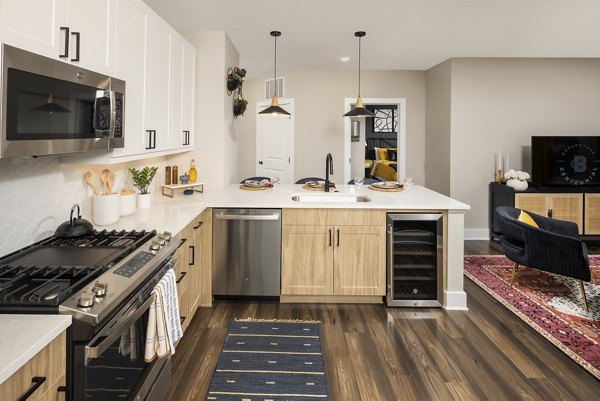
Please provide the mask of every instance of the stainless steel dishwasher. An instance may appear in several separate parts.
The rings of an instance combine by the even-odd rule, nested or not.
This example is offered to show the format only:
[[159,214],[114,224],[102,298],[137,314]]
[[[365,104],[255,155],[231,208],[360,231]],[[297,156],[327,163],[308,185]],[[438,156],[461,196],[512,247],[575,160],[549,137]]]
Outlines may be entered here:
[[213,255],[212,288],[214,296],[255,296],[280,297],[281,225],[281,209],[213,209]]

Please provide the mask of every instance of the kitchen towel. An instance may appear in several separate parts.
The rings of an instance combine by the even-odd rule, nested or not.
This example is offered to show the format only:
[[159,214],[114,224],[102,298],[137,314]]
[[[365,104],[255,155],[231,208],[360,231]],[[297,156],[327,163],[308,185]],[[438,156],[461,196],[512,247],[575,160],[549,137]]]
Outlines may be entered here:
[[150,362],[157,358],[165,357],[175,353],[174,343],[182,337],[183,333],[181,328],[175,272],[170,268],[161,279],[152,292],[152,296],[154,296],[154,301],[151,305],[149,311],[144,358],[146,362]]

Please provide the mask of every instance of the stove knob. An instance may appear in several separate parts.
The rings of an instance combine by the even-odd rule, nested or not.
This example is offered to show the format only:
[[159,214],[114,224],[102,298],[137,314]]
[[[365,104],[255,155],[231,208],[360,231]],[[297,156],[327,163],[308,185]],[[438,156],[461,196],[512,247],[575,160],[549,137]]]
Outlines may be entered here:
[[164,238],[165,241],[168,242],[171,240],[172,236],[171,232],[165,231],[163,233],[158,236]]
[[156,241],[152,241],[152,243],[150,245],[150,250],[156,252],[160,249],[161,245],[160,243]]
[[91,292],[84,291],[80,297],[79,302],[79,306],[84,307],[89,307],[93,306],[95,297],[94,293],[89,293]]
[[92,291],[95,295],[97,297],[102,297],[106,295],[107,291],[108,284],[104,282],[101,282],[97,281],[94,285],[92,289]]
[[161,245],[159,246],[163,246],[165,245],[167,241],[162,235],[163,234],[159,235],[158,234],[156,241]]

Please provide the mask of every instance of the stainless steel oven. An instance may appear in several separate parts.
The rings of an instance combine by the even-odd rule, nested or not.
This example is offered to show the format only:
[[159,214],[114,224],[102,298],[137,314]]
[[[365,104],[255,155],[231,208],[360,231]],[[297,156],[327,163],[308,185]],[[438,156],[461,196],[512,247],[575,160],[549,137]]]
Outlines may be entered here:
[[72,400],[100,400],[104,401],[135,400],[160,401],[164,399],[170,383],[170,358],[156,359],[148,363],[143,359],[149,309],[154,300],[153,289],[168,269],[176,269],[178,261],[171,259],[153,274],[151,278],[122,305],[92,338],[73,342]]
[[170,357],[144,362],[144,350],[149,310],[153,300],[152,290],[169,269],[176,269],[177,261],[172,257],[183,241],[175,239],[167,231],[157,235],[156,231],[94,230],[80,236],[67,238],[51,236],[0,258],[0,313],[51,314],[63,314],[72,316],[72,324],[67,330],[66,385],[57,390],[66,392],[66,401],[104,400],[162,400],[170,382]]
[[110,149],[124,147],[124,121],[125,81],[80,68],[71,64],[45,57],[3,44],[2,49],[2,96],[0,101],[2,134],[0,157],[40,156]]

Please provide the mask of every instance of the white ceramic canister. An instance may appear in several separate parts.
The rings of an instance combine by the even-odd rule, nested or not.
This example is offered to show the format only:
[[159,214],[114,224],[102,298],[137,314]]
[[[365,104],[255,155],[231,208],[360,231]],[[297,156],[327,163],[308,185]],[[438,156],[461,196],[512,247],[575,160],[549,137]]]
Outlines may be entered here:
[[121,190],[120,195],[120,216],[122,217],[131,215],[135,212],[136,208],[136,194],[134,190]]
[[110,225],[118,222],[120,215],[120,195],[116,192],[115,194],[105,195],[94,195],[92,201],[92,218],[95,225],[102,226]]

